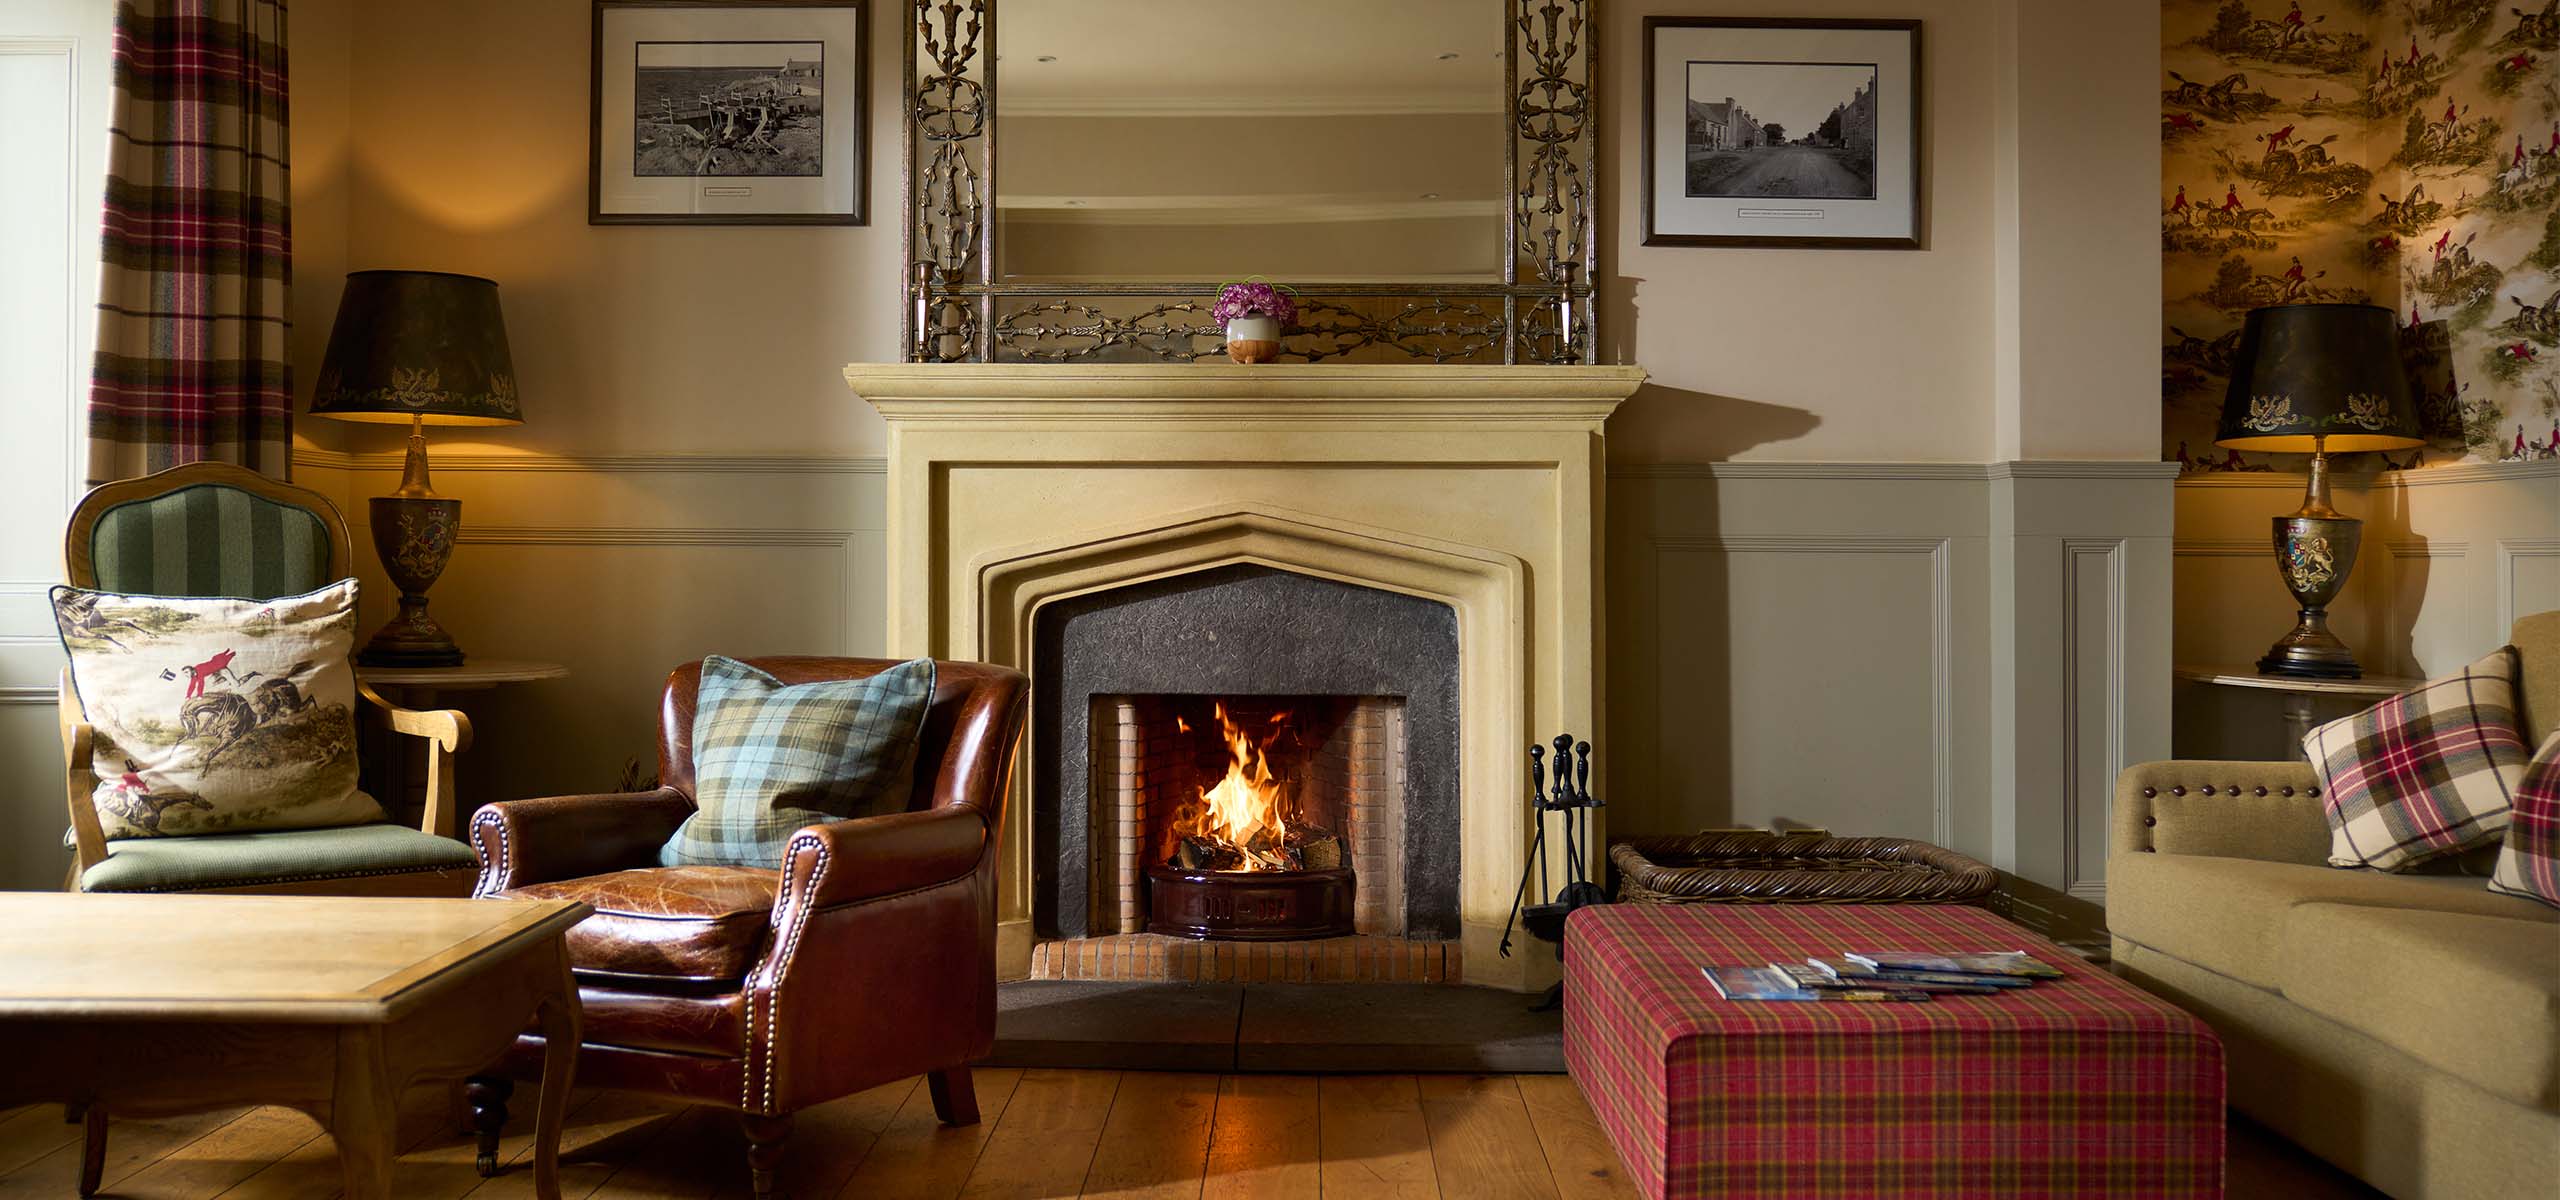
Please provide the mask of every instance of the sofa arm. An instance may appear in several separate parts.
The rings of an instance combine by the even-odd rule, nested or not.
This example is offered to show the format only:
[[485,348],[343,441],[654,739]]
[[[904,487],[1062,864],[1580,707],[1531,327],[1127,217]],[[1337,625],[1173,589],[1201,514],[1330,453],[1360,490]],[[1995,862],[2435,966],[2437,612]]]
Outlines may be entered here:
[[657,865],[656,853],[694,808],[688,797],[669,787],[652,792],[565,796],[494,803],[480,808],[471,821],[470,840],[482,867],[473,895],[484,896],[516,887]]
[[[784,882],[777,908],[794,907],[809,912],[890,896],[956,880],[975,871],[988,846],[988,830],[976,810],[957,806],[830,822],[797,830],[783,853]],[[777,912],[777,927],[789,917]]]
[[2111,853],[2141,852],[2228,857],[2314,865],[2326,863],[2330,842],[2317,776],[2308,764],[2295,762],[2174,760],[2137,764],[2119,774],[2112,812]]

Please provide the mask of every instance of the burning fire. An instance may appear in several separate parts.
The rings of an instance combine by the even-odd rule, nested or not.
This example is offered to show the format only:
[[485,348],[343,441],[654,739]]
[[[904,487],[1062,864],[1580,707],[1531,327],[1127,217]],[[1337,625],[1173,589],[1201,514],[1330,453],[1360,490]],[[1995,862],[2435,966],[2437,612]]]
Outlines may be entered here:
[[1283,789],[1270,770],[1264,749],[1278,736],[1289,714],[1281,712],[1270,719],[1274,729],[1259,742],[1229,717],[1221,701],[1215,709],[1229,759],[1225,776],[1212,787],[1201,789],[1199,806],[1187,806],[1184,815],[1190,818],[1178,832],[1222,844],[1242,853],[1239,865],[1224,869],[1248,872],[1294,869],[1283,849],[1289,832],[1280,811]]

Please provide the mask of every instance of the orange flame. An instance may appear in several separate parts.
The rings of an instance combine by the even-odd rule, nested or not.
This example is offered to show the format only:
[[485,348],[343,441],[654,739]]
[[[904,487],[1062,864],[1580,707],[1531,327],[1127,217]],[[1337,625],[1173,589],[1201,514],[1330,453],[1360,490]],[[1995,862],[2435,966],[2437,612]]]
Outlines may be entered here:
[[[1258,842],[1269,847],[1280,845],[1287,831],[1279,810],[1284,789],[1271,773],[1263,750],[1276,732],[1259,745],[1227,715],[1221,702],[1215,708],[1229,756],[1228,770],[1218,784],[1200,791],[1201,805],[1191,823],[1193,835],[1217,839],[1244,851],[1243,864],[1237,869],[1246,872],[1282,869],[1279,863],[1261,858],[1250,848]],[[1273,717],[1274,725],[1284,721],[1287,713]]]

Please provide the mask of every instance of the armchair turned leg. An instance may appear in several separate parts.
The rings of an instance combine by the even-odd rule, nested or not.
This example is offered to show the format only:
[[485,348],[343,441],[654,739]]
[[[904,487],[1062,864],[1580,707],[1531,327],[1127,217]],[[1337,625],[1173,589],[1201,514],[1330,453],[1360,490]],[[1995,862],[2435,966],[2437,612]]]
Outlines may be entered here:
[[792,1127],[790,1115],[768,1116],[741,1112],[741,1122],[749,1144],[748,1157],[755,1200],[775,1200],[779,1194],[777,1177],[786,1142]]
[[961,1066],[930,1072],[926,1078],[935,1113],[944,1124],[955,1126],[967,1126],[979,1123],[980,1115],[974,1093],[973,1078],[969,1067]]
[[472,1077],[466,1084],[466,1098],[470,1107],[477,1140],[476,1168],[483,1178],[493,1177],[499,1173],[497,1152],[503,1128],[509,1117],[507,1104],[514,1087],[513,1079],[501,1077]]

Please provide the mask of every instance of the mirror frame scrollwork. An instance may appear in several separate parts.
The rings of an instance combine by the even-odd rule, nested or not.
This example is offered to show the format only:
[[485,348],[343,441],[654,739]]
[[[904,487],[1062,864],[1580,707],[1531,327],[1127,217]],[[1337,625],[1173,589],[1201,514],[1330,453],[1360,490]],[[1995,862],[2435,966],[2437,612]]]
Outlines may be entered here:
[[[1222,331],[1208,314],[1218,287],[1198,283],[1008,282],[997,271],[995,34],[999,0],[907,0],[914,26],[904,41],[903,189],[905,286],[901,342],[907,362],[1082,361],[1108,357],[1191,361],[1221,354]],[[1318,284],[1300,294],[1298,327],[1284,338],[1283,357],[1303,360],[1572,364],[1598,362],[1594,289],[1599,199],[1596,53],[1599,0],[1502,0],[1507,88],[1503,253],[1497,280],[1478,283]]]

